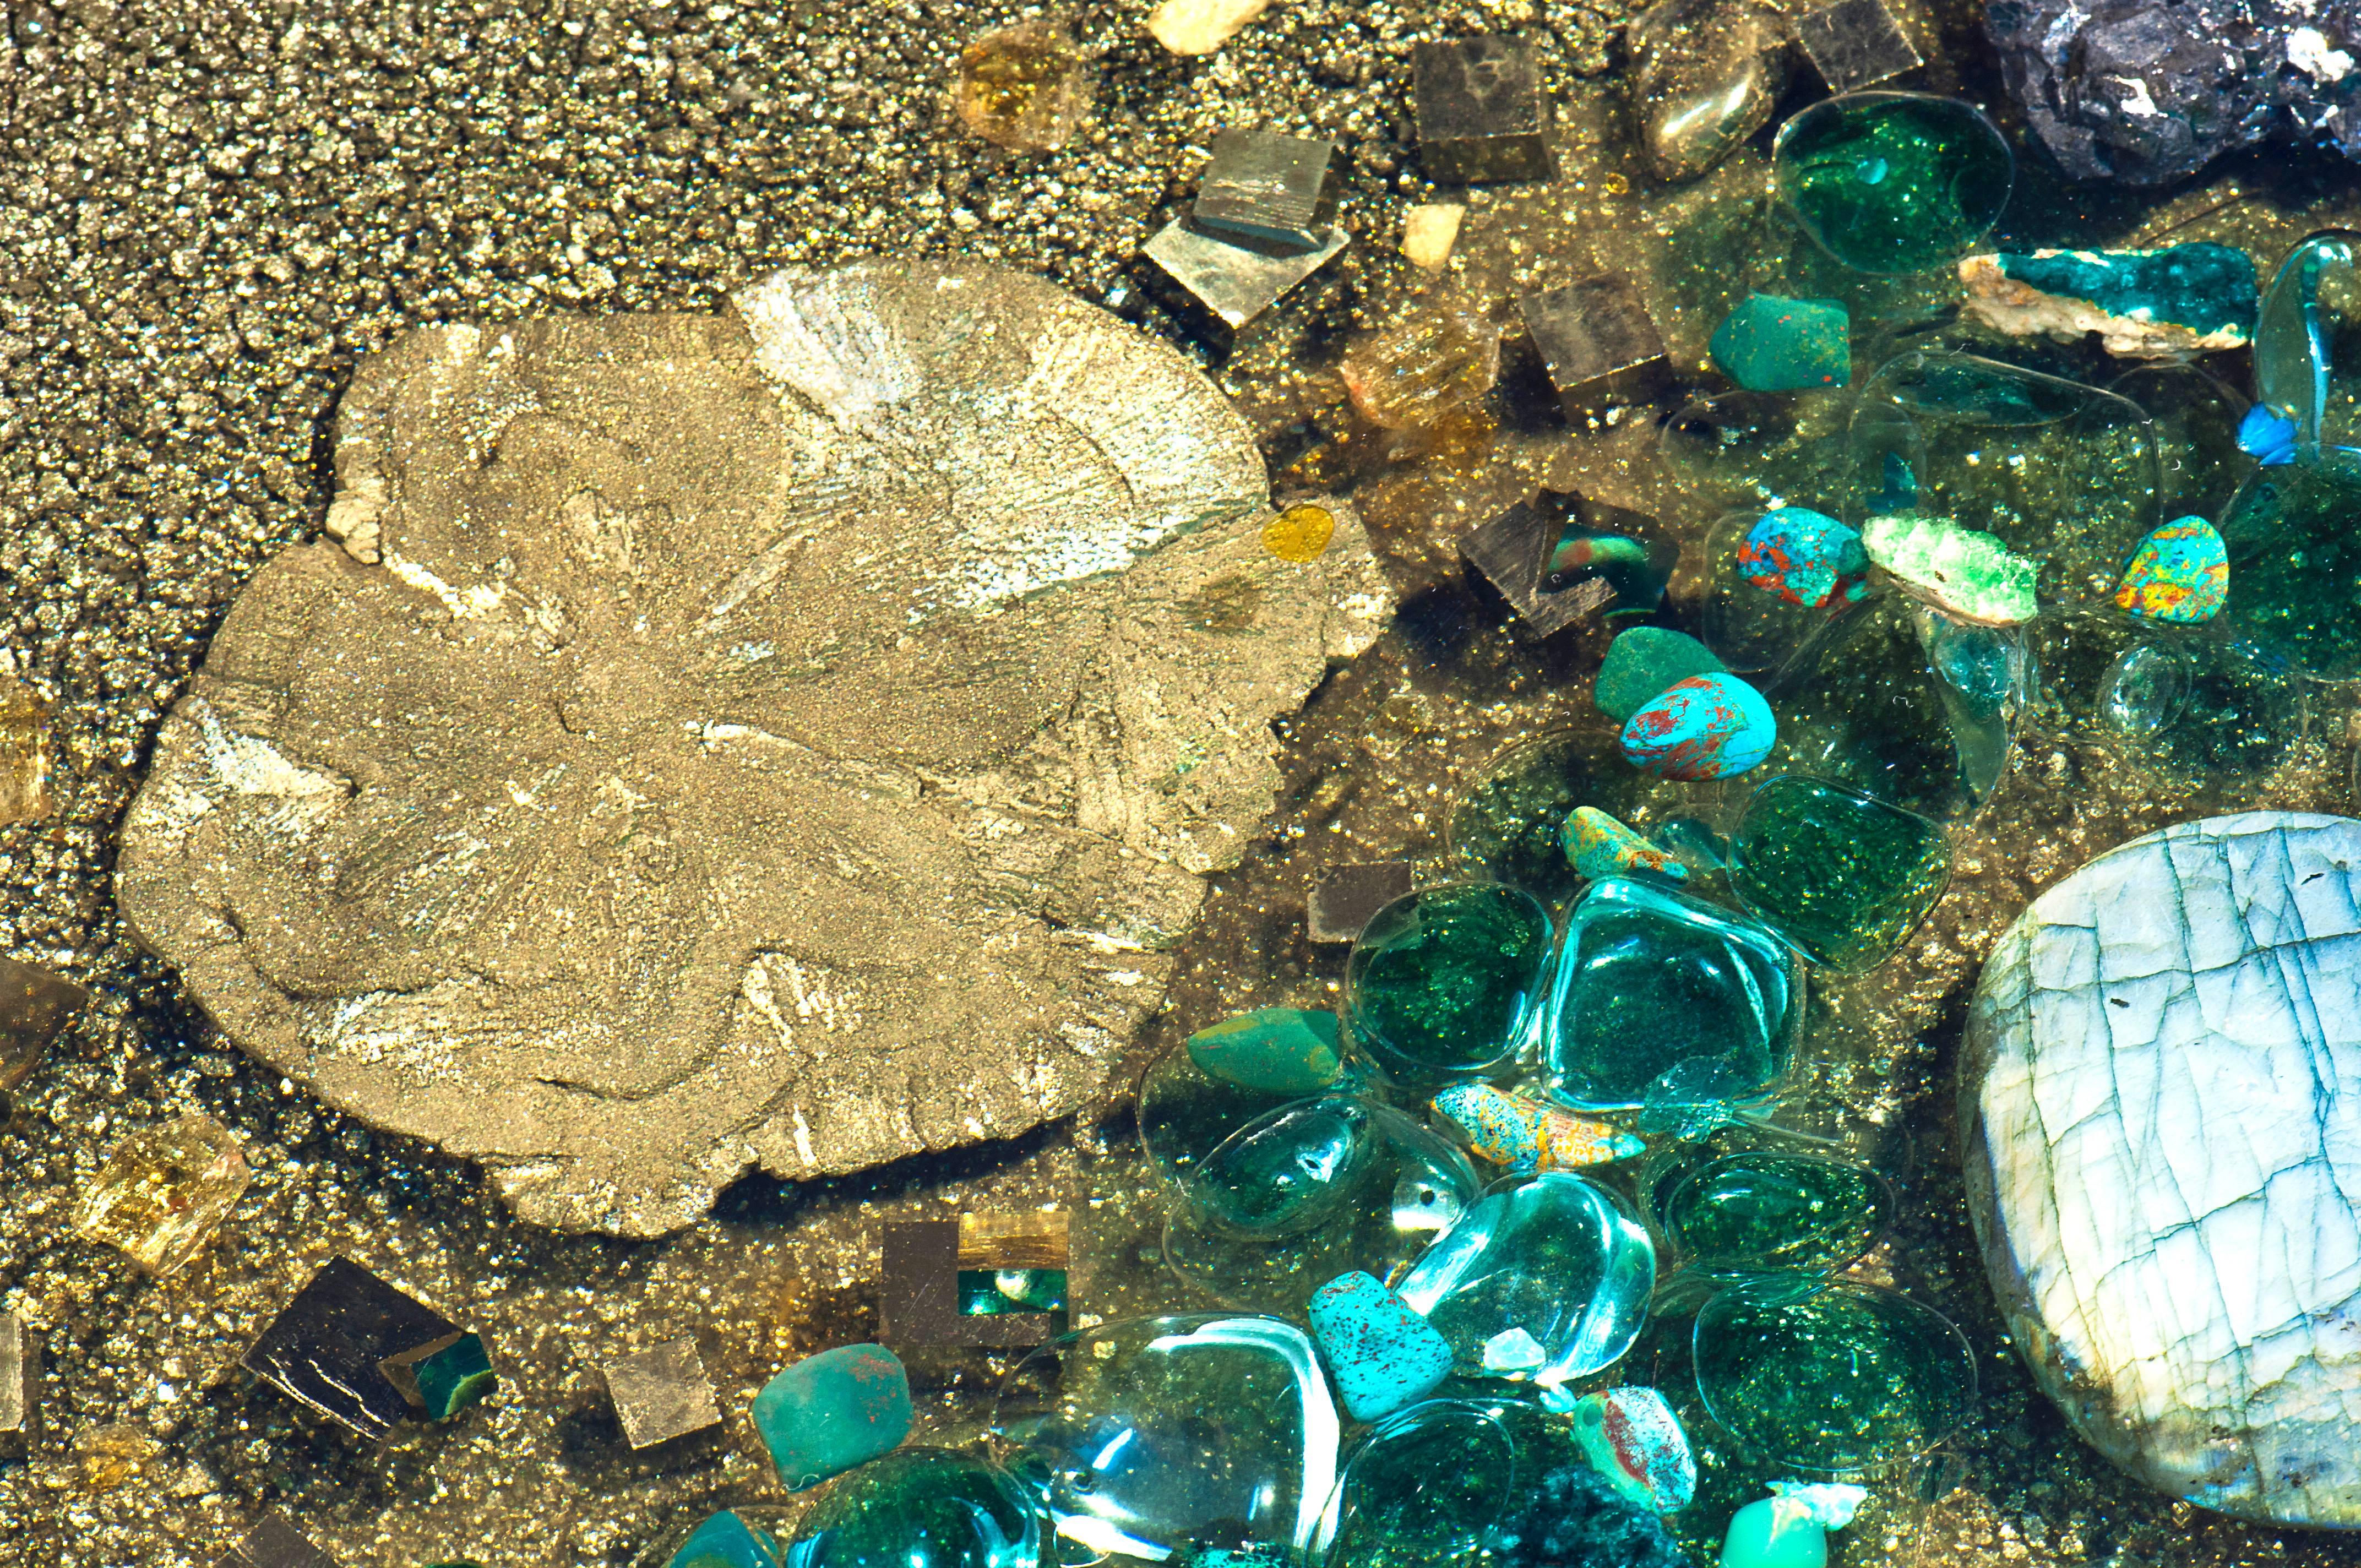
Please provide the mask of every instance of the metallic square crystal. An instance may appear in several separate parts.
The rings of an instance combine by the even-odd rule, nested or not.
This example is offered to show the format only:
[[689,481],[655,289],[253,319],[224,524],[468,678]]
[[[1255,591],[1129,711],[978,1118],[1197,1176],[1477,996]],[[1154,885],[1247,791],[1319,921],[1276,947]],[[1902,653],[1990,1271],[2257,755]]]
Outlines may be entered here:
[[694,1338],[686,1335],[610,1361],[601,1368],[620,1423],[630,1446],[638,1450],[712,1428],[721,1421],[712,1386],[704,1368]]
[[269,1514],[259,1520],[245,1540],[217,1559],[214,1568],[336,1568],[335,1562],[278,1514]]
[[1658,330],[1628,277],[1607,272],[1522,298],[1520,308],[1533,344],[1569,419],[1578,422],[1610,403],[1643,400],[1668,379],[1668,361]]
[[1338,864],[1323,870],[1312,884],[1307,903],[1307,928],[1311,941],[1326,944],[1348,943],[1356,939],[1367,922],[1378,909],[1412,891],[1412,868],[1407,861]]
[[408,1363],[458,1343],[464,1335],[458,1327],[360,1266],[340,1256],[325,1264],[266,1328],[241,1358],[241,1365],[298,1402],[366,1437],[386,1442],[413,1412],[408,1395],[387,1373],[387,1361]]
[[39,1345],[37,1334],[15,1313],[0,1313],[0,1458],[17,1460],[24,1458],[36,1429],[38,1410]]
[[88,1001],[88,992],[82,987],[36,966],[0,957],[0,1092],[14,1091],[33,1073],[52,1040]]
[[1921,66],[1924,60],[1883,0],[1837,0],[1836,4],[1803,15],[1795,23],[1798,44],[1833,93],[1845,93],[1894,77]]
[[1243,235],[1214,235],[1184,217],[1173,221],[1144,245],[1143,251],[1190,299],[1222,327],[1234,333],[1256,319],[1343,249],[1349,236],[1341,229],[1327,230],[1310,250],[1246,240]]
[[1421,161],[1428,178],[1442,182],[1547,180],[1554,174],[1548,140],[1550,119],[1534,49],[1521,38],[1483,36],[1441,43],[1420,43],[1414,51],[1415,114]]
[[1285,136],[1264,128],[1225,130],[1213,138],[1212,159],[1203,174],[1191,214],[1201,226],[1311,249],[1325,242],[1326,231],[1320,224],[1334,148],[1329,141]]

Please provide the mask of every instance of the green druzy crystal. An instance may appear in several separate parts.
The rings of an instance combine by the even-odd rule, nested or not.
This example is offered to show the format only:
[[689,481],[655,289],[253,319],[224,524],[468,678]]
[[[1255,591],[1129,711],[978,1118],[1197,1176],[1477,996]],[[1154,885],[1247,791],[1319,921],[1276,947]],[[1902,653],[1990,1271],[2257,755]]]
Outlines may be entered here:
[[2013,554],[1993,536],[1936,518],[1904,514],[1871,517],[1862,528],[1862,544],[1872,562],[1900,581],[1905,587],[1946,612],[1982,625],[2006,626],[2031,620],[2037,612],[2035,563]]
[[1694,1329],[1693,1359],[1699,1393],[1709,1414],[1746,1449],[1774,1465],[1823,1475],[1861,1471],[1907,1459],[1942,1441],[1965,1420],[1975,1393],[1971,1354],[1957,1329],[1934,1311],[1892,1291],[1806,1274],[1757,1276],[1723,1290],[1700,1311]]
[[887,1455],[835,1480],[802,1520],[787,1557],[799,1568],[1041,1568],[1044,1534],[1040,1507],[1009,1474],[983,1458],[950,1449],[914,1448]]
[[1594,687],[1594,700],[1599,710],[1620,725],[1652,699],[1681,681],[1699,674],[1725,673],[1726,666],[1703,642],[1680,631],[1653,627],[1636,627],[1620,633],[1609,645]]
[[1829,1270],[1841,1266],[1867,1251],[1892,1218],[1893,1194],[1885,1181],[1871,1170],[1815,1156],[1760,1151],[1731,1155],[1708,1162],[1684,1179],[1664,1203],[1664,1227],[1690,1264],[1709,1272],[1773,1269]]
[[1858,93],[1823,101],[1785,122],[1773,145],[1776,190],[1811,238],[1839,261],[1862,271],[1893,275],[1918,271],[1959,258],[1990,229],[2008,200],[2014,179],[2013,159],[2002,136],[1975,107],[1959,100],[1914,93]]
[[1768,780],[1756,790],[1730,844],[1730,886],[1750,910],[1817,962],[1845,972],[1872,969],[1892,954],[1933,908],[1948,883],[1950,861],[1948,838],[1938,823],[1828,781],[1791,774]]
[[899,1359],[888,1349],[873,1343],[837,1347],[782,1369],[754,1398],[750,1419],[788,1490],[803,1490],[896,1448],[907,1434],[914,1416],[906,1374]]
[[1548,914],[1530,894],[1499,883],[1462,882],[1415,893],[1381,909],[1366,927],[1346,965],[1347,1014],[1357,1047],[1384,1072],[1402,1082],[1421,1083],[1486,1071],[1504,1058],[1523,1038],[1541,994],[1554,930]]
[[2209,243],[2193,243],[2156,249],[2114,251],[2045,250],[2029,253],[1997,252],[1993,258],[2004,276],[2046,294],[2086,301],[2111,316],[2174,323],[2203,335],[2222,334],[2231,347],[2251,336],[2260,297],[2253,258],[2243,250]]
[[1850,379],[1850,315],[1844,304],[1838,301],[1752,294],[1729,314],[1713,334],[1708,347],[1714,362],[1743,389],[1764,392],[1798,391],[1844,386]]
[[1318,1093],[1335,1082],[1342,1069],[1339,1023],[1334,1012],[1277,1007],[1255,1010],[1223,1020],[1190,1036],[1186,1049],[1198,1067],[1211,1076],[1249,1090],[1298,1097]]

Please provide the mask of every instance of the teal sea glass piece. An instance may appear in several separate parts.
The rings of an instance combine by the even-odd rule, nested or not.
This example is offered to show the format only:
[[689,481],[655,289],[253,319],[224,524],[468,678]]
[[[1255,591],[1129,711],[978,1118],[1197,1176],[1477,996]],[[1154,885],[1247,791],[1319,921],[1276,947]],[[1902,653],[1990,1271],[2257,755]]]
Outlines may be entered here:
[[1544,1084],[1553,1097],[1577,1109],[1678,1112],[1760,1098],[1785,1069],[1801,1018],[1801,970],[1778,937],[1754,921],[1658,883],[1611,877],[1596,883],[1570,915],[1545,1021],[1542,1057]]
[[1420,890],[1386,906],[1371,918],[1353,949],[1346,969],[1347,1015],[1357,1048],[1389,1077],[1408,1084],[1439,1084],[1452,1078],[1489,1071],[1522,1043],[1540,999],[1554,930],[1548,913],[1531,894],[1502,883],[1463,883]]
[[906,1373],[894,1352],[876,1344],[854,1344],[826,1351],[784,1368],[764,1386],[753,1401],[750,1417],[785,1486],[791,1491],[804,1490],[895,1449],[908,1434],[914,1415]]
[[[1204,1072],[1184,1043],[1158,1058],[1143,1076],[1137,1094],[1137,1117],[1142,1146],[1159,1177],[1174,1185],[1185,1185],[1206,1157],[1245,1126],[1303,1097],[1289,1091],[1250,1089]],[[1346,1062],[1330,1090],[1342,1094],[1356,1093],[1367,1071]]]
[[912,1448],[884,1456],[836,1478],[814,1502],[786,1555],[790,1568],[1043,1568],[1045,1534],[1041,1506],[1011,1475],[985,1458],[964,1452],[936,1448]]
[[1338,1277],[1312,1296],[1306,1313],[1339,1399],[1354,1420],[1377,1420],[1426,1396],[1451,1373],[1453,1362],[1452,1345],[1397,1294],[1366,1273],[1352,1271]]
[[1602,1371],[1626,1354],[1643,1325],[1655,1278],[1655,1253],[1645,1231],[1604,1188],[1571,1173],[1547,1173],[1496,1183],[1411,1269],[1398,1288],[1402,1298],[1441,1332],[1465,1371],[1483,1369],[1488,1344],[1520,1329],[1541,1347],[1543,1361],[1525,1374],[1551,1385]]
[[1191,1198],[1209,1220],[1246,1236],[1284,1236],[1328,1222],[1362,1192],[1384,1152],[1386,1109],[1376,1102],[1346,1096],[1328,1096],[1290,1104],[1242,1130],[1210,1155],[1188,1186]]
[[1950,856],[1948,835],[1938,823],[1828,780],[1789,774],[1767,780],[1753,795],[1730,841],[1730,885],[1750,911],[1817,963],[1842,973],[1874,969],[1897,949],[1938,903],[1949,880]]
[[776,1541],[769,1533],[734,1511],[725,1509],[709,1517],[697,1527],[670,1558],[666,1568],[783,1568],[784,1559]]
[[1894,1202],[1891,1187],[1873,1171],[1817,1156],[1752,1150],[1714,1159],[1688,1175],[1664,1201],[1664,1227],[1686,1263],[1704,1271],[1836,1270],[1864,1254],[1891,1223]]
[[2361,449],[2361,233],[2325,229],[2301,240],[2280,264],[2263,297],[2252,353],[2260,405],[2293,426],[2288,437],[2297,455],[2317,447]]
[[1871,274],[1906,274],[1950,262],[1969,252],[1998,219],[2014,184],[2014,160],[2004,138],[1979,109],[1960,100],[1916,93],[1869,92],[1841,95],[1813,105],[1784,123],[1773,144],[1773,174],[1778,193],[1809,236],[1839,262]]
[[1016,1268],[992,1270],[961,1270],[956,1279],[961,1316],[991,1316],[1063,1311],[1067,1306],[1067,1271],[1049,1268]]
[[1188,1037],[1187,1049],[1197,1065],[1211,1076],[1252,1091],[1299,1097],[1319,1093],[1335,1083],[1342,1071],[1339,1023],[1334,1013],[1273,1006],[1239,1014],[1197,1031]]
[[411,1365],[410,1370],[429,1420],[447,1420],[462,1409],[489,1395],[498,1384],[481,1337],[471,1332],[463,1334],[450,1345]]
[[2334,681],[2361,677],[2361,457],[2318,452],[2300,455],[2289,464],[2259,468],[2242,486],[2220,524],[2229,560],[2226,600],[2220,619],[2235,636],[2279,649],[2309,673]]
[[1634,627],[1619,633],[1609,646],[1594,686],[1594,702],[1603,714],[1620,725],[1655,696],[1690,676],[1723,673],[1725,665],[1699,641],[1677,630],[1651,627]]
[[1976,1395],[1972,1355],[1959,1331],[1939,1314],[1893,1291],[1798,1273],[1750,1277],[1720,1292],[1700,1310],[1694,1329],[1692,1354],[1698,1391],[1708,1413],[1744,1448],[1773,1464],[1813,1475],[1839,1475],[1871,1472],[1916,1456],[1949,1436],[1966,1420]]
[[994,1416],[994,1431],[1025,1452],[1021,1469],[1038,1479],[1063,1558],[1083,1562],[1093,1553],[1122,1553],[1156,1562],[1198,1548],[1274,1548],[1293,1556],[1312,1548],[1339,1470],[1341,1421],[1311,1340],[1294,1325],[1275,1318],[1211,1314],[1126,1320],[1069,1335],[1028,1355],[1004,1385]]
[[1709,351],[1715,364],[1743,389],[1763,392],[1791,392],[1845,386],[1850,376],[1849,311],[1840,300],[1796,299],[1752,293],[1723,320],[1710,338]]

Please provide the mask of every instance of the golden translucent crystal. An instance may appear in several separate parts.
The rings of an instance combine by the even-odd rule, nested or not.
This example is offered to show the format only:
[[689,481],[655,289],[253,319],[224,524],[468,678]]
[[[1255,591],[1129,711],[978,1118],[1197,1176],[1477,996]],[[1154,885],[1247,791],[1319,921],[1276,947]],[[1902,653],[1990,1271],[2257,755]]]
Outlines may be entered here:
[[55,803],[49,788],[50,753],[48,708],[31,691],[15,680],[0,674],[0,825],[37,820],[52,814]]
[[167,1276],[187,1264],[247,1188],[250,1177],[239,1143],[227,1129],[209,1116],[193,1113],[135,1134],[115,1147],[85,1192],[74,1228],[82,1238],[118,1247],[151,1274]]

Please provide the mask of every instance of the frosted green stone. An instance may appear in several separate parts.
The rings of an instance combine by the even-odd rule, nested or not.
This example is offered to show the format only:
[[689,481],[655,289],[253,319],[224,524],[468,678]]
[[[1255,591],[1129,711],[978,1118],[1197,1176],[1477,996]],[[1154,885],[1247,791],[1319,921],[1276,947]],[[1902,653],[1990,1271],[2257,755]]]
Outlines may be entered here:
[[1750,294],[1715,330],[1708,346],[1714,362],[1743,389],[1768,392],[1789,392],[1845,386],[1850,378],[1850,317],[1841,301]]
[[1609,646],[1593,690],[1597,707],[1620,726],[1634,712],[1670,687],[1694,675],[1725,673],[1725,664],[1698,640],[1674,630],[1640,626],[1620,632]]
[[1826,1568],[1829,1556],[1826,1532],[1813,1520],[1796,1512],[1781,1510],[1777,1498],[1763,1498],[1743,1507],[1731,1518],[1719,1560],[1720,1568]]
[[896,1448],[909,1432],[914,1414],[904,1365],[891,1351],[875,1343],[842,1346],[802,1360],[778,1373],[757,1395],[751,1412],[752,1422],[768,1452],[783,1483],[791,1491],[804,1490]]
[[1993,536],[1941,520],[1912,514],[1871,517],[1862,528],[1863,546],[1872,562],[1940,609],[1982,625],[2005,626],[2030,620],[2037,612],[2035,563],[2013,554]]
[[1191,1034],[1186,1045],[1191,1058],[1208,1075],[1258,1092],[1301,1096],[1315,1094],[1334,1084],[1342,1071],[1339,1023],[1334,1013],[1273,1006],[1236,1015]]

